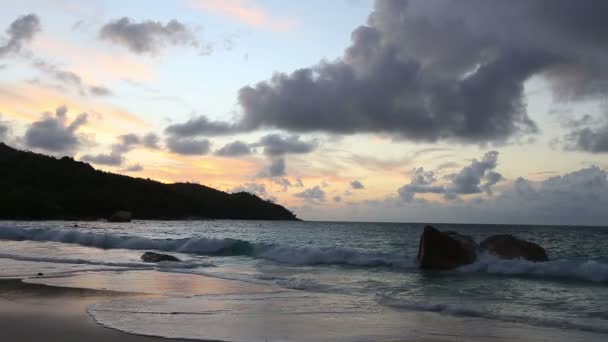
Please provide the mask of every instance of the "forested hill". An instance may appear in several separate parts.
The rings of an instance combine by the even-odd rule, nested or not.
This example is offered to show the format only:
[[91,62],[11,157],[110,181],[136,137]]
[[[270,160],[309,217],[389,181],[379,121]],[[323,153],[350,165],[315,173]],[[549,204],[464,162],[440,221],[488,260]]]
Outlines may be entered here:
[[130,211],[135,219],[176,219],[199,218],[224,219],[298,220],[293,213],[281,206],[245,192],[231,194],[198,184],[184,183],[166,184],[147,179],[136,178],[95,170],[91,165],[66,157],[60,159],[36,153],[21,151],[0,143],[0,219],[68,219],[73,220],[106,218],[116,211],[123,210]]

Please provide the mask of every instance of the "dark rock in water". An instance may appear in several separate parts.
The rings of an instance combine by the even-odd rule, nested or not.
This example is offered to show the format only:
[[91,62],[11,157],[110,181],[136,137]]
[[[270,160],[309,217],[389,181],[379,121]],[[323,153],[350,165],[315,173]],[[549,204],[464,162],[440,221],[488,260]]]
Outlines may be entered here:
[[430,226],[426,226],[421,237],[417,259],[417,264],[420,269],[437,270],[447,270],[473,263],[476,259],[478,246],[472,238],[453,232],[442,232]]
[[182,260],[174,256],[170,255],[151,252],[145,252],[141,257],[141,259],[145,262],[152,262],[171,261],[178,262]]
[[508,259],[523,258],[530,261],[548,261],[548,258],[544,249],[544,248],[532,242],[517,238],[511,235],[494,235],[481,242],[480,247],[497,256],[504,259]]
[[114,213],[108,218],[109,223],[110,222],[131,222],[132,216],[131,212],[125,211],[118,211]]
[[37,273],[37,276],[42,276],[45,274],[41,273]]

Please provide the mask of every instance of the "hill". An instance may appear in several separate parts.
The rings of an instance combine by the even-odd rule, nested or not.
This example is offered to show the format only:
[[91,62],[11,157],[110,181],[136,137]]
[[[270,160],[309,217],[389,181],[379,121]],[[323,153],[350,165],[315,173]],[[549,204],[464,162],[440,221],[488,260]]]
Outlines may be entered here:
[[293,213],[281,206],[245,192],[231,194],[201,185],[189,183],[166,184],[148,179],[137,178],[96,170],[89,164],[77,161],[69,157],[57,158],[31,152],[21,151],[0,143],[0,219],[66,219],[73,220],[106,218],[116,211],[123,210],[132,212],[134,219],[175,219],[198,218],[225,219],[298,220]]

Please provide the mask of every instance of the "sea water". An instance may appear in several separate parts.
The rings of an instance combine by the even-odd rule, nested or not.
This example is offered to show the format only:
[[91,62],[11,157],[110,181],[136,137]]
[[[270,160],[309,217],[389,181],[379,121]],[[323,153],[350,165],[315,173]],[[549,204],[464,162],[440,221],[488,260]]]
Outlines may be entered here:
[[[159,336],[240,341],[392,341],[441,336],[462,340],[502,338],[517,340],[608,340],[608,227],[475,225],[436,224],[440,230],[452,230],[471,236],[478,241],[495,234],[509,234],[541,244],[549,255],[550,262],[536,263],[520,260],[500,260],[490,255],[481,255],[476,263],[449,272],[421,272],[415,268],[415,257],[423,224],[238,221],[136,221],[129,223],[85,222],[44,221],[38,222],[4,222],[0,223],[0,276],[31,278],[26,281],[62,286],[89,286],[120,291],[156,293],[159,298],[104,302],[91,307],[88,312],[101,324],[129,332]],[[181,258],[183,262],[144,263],[138,258],[144,250],[168,252]],[[230,280],[217,293],[191,286],[196,276]],[[34,276],[43,271],[44,277]]]

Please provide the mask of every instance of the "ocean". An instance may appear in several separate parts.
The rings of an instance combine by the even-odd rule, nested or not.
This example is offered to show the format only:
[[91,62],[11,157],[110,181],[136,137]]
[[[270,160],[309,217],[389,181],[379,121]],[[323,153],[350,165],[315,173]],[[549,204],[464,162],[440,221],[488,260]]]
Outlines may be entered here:
[[[519,260],[502,260],[483,254],[476,263],[447,272],[422,272],[415,267],[415,258],[424,224],[405,223],[227,221],[136,221],[129,223],[48,221],[31,222],[2,221],[0,225],[0,277],[18,277],[30,282],[55,286],[82,287],[155,294],[150,298],[101,302],[90,307],[88,312],[100,324],[127,332],[155,336],[234,341],[399,341],[411,338],[449,337],[454,340],[500,340],[608,341],[608,229],[603,227],[434,224],[439,230],[452,230],[471,236],[478,241],[495,234],[510,234],[539,244],[546,249],[550,262],[536,263]],[[180,258],[183,262],[143,263],[139,257],[147,250],[167,252]],[[218,279],[217,289],[196,287],[197,277]]]

